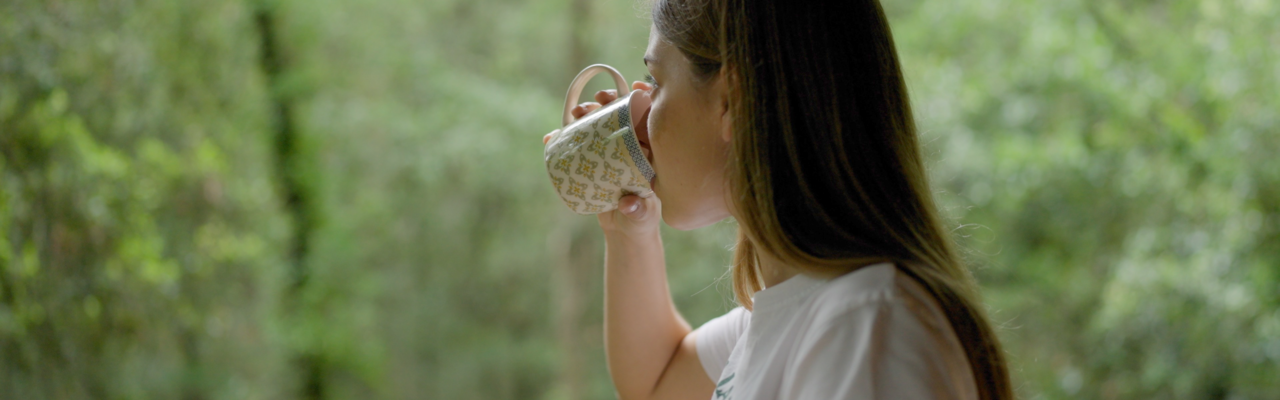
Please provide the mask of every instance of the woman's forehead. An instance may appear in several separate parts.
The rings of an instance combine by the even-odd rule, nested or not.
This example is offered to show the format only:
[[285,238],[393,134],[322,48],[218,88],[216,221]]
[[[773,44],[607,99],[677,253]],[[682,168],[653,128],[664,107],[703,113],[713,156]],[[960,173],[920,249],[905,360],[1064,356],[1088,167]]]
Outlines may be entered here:
[[651,68],[657,68],[657,64],[661,64],[668,56],[668,52],[672,50],[672,46],[660,37],[655,28],[651,27],[649,39],[644,58],[645,63]]

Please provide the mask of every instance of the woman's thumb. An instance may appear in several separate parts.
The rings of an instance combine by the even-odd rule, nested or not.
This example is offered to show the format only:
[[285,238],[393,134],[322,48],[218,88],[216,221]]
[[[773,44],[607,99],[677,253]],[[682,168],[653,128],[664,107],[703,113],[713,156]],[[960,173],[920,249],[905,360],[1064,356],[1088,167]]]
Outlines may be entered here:
[[630,219],[634,221],[642,220],[645,216],[647,212],[647,209],[642,198],[634,195],[629,195],[622,198],[619,203],[619,210]]

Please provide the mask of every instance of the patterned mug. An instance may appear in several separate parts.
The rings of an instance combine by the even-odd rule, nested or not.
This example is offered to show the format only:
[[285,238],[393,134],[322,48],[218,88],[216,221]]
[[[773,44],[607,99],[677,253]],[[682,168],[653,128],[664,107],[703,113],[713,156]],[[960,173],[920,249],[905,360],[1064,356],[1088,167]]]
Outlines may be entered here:
[[631,116],[644,116],[652,100],[636,90],[573,121],[571,112],[588,80],[599,72],[611,73],[620,94],[625,92],[626,82],[618,71],[604,64],[596,64],[588,67],[578,74],[572,82],[566,96],[562,128],[552,132],[544,147],[546,166],[553,185],[564,203],[577,214],[595,214],[615,210],[621,197],[630,194],[644,195],[652,192],[650,183],[655,173],[642,151],[635,132],[637,122]]

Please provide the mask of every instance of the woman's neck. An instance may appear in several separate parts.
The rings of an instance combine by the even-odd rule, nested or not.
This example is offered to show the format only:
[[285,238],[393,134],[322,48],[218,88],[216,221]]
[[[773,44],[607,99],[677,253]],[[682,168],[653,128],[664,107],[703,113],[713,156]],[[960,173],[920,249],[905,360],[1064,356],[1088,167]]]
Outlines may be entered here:
[[787,265],[771,255],[764,252],[757,252],[757,257],[759,261],[759,271],[763,282],[764,288],[772,287],[793,277],[799,273],[799,270],[791,266]]
[[[845,268],[821,267],[800,268],[783,262],[770,254],[760,251],[756,253],[759,260],[759,272],[765,288],[774,286],[802,273],[818,279],[833,279],[858,268],[857,267]],[[858,267],[878,263],[883,261],[877,260],[863,263]]]

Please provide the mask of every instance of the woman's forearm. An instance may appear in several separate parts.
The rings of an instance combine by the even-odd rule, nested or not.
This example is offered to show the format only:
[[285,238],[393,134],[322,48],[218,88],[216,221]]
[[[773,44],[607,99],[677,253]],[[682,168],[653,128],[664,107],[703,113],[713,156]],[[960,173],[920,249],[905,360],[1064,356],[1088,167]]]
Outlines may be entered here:
[[624,400],[648,398],[681,341],[692,330],[675,308],[670,294],[666,276],[663,246],[657,230],[636,238],[623,235],[606,235],[604,316],[606,356],[609,370],[620,398]]

